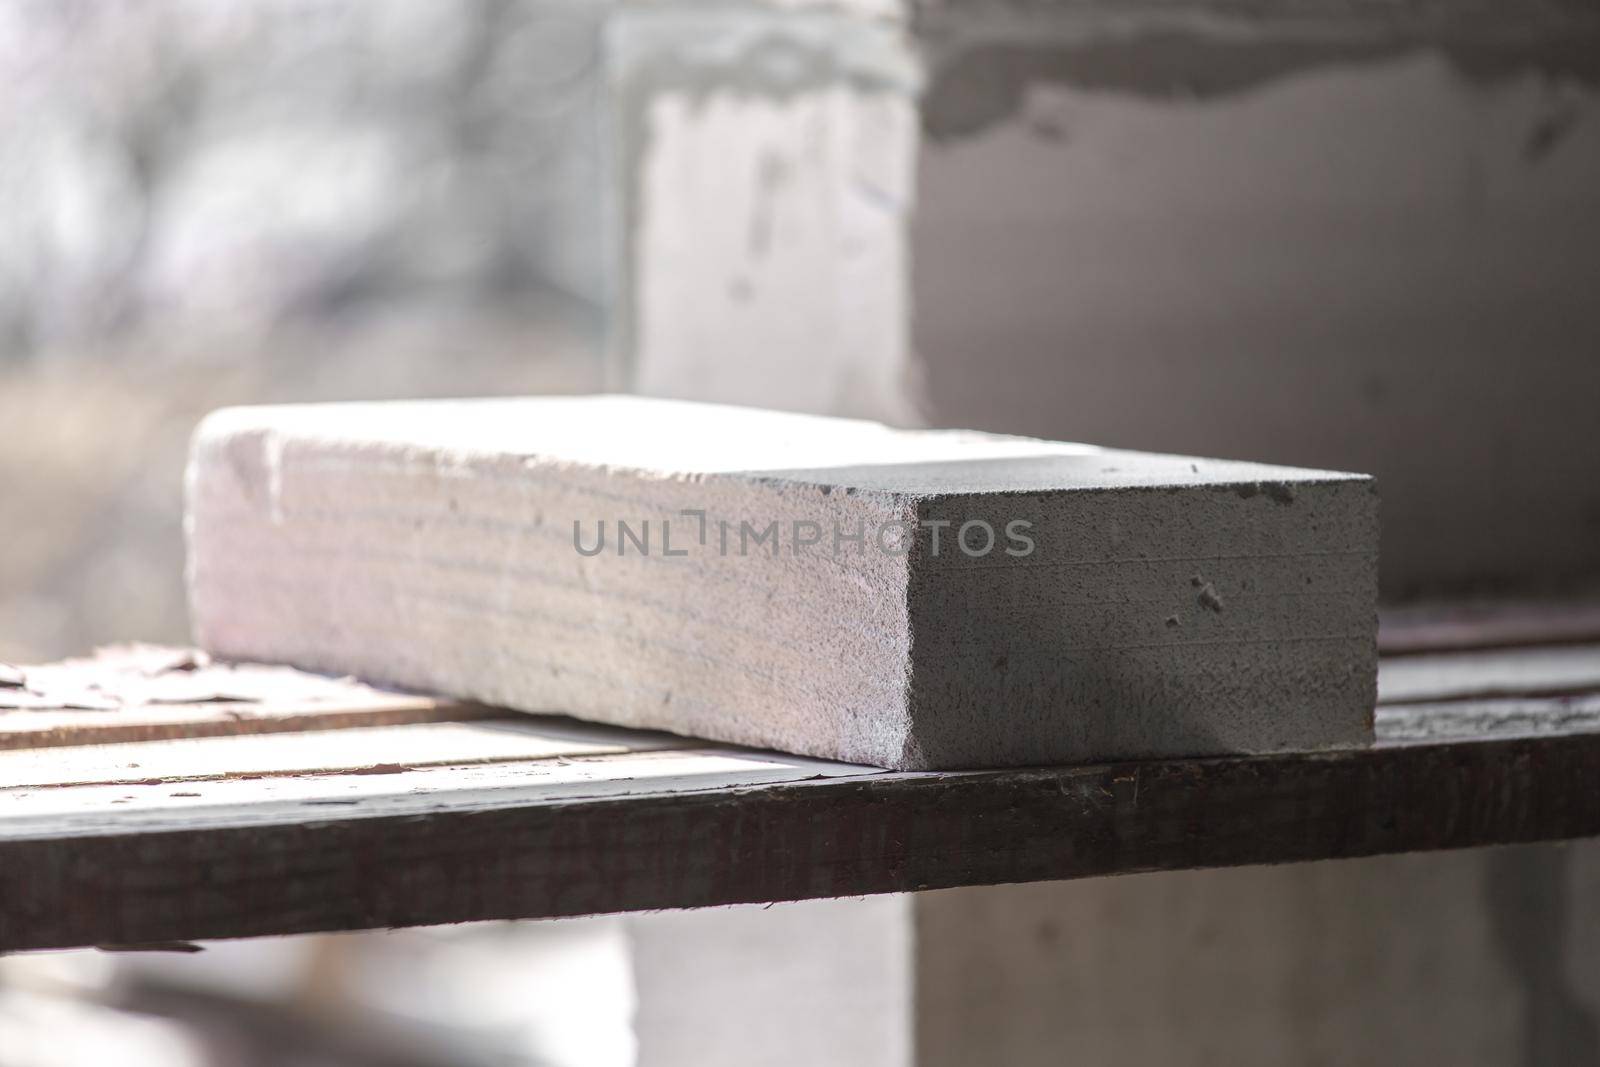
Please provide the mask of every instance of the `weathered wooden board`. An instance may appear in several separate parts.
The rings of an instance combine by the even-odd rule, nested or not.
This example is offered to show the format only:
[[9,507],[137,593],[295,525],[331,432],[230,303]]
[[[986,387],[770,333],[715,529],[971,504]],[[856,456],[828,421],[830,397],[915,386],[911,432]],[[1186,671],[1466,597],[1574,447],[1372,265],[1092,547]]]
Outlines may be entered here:
[[[348,729],[331,748],[325,735],[122,744],[0,755],[0,772],[26,770],[0,789],[0,950],[110,943],[124,944],[780,900],[1248,863],[1271,863],[1600,835],[1600,693],[1495,697],[1502,676],[1471,656],[1458,661],[1465,683],[1397,690],[1445,696],[1379,706],[1376,747],[1334,753],[1129,762],[1115,765],[949,773],[898,773],[674,739],[537,718],[451,730],[429,725]],[[127,761],[155,771],[148,785],[124,779]],[[1449,675],[1450,660],[1434,657],[1426,677]]]
[[[380,771],[317,775],[282,774],[160,782],[157,787],[126,783],[0,790],[0,840],[60,838],[109,827],[118,834],[179,831],[203,824],[215,827],[266,826],[328,816],[327,808],[347,807],[352,818],[476,812],[550,802],[626,797],[884,774],[882,770],[769,753],[711,748],[616,753],[595,757],[536,759],[510,763],[408,768],[379,763]],[[107,812],[114,812],[113,824],[103,821]]]
[[103,649],[93,657],[30,668],[0,664],[0,751],[196,737],[227,737],[265,733],[466,720],[504,715],[503,710],[427,695],[378,689],[350,679],[317,675],[275,666],[216,664],[194,650],[132,645]]
[[78,709],[30,710],[16,708],[0,710],[0,751],[95,744],[201,737],[235,737],[261,734],[433,722],[451,722],[503,716],[503,710],[435,698],[394,694],[368,704],[347,705],[316,703],[262,707],[247,704],[215,703],[200,705],[149,706],[108,715],[101,711]]
[[1379,678],[1378,705],[1499,697],[1550,696],[1600,691],[1600,643],[1548,648],[1520,648],[1408,656],[1386,660]]
[[1453,603],[1424,602],[1381,610],[1378,640],[1380,653],[1388,657],[1418,653],[1494,649],[1534,645],[1600,642],[1600,599],[1572,599],[1568,600],[1476,601]]
[[1573,696],[1492,698],[1433,703],[1391,704],[1376,708],[1376,729],[1384,745],[1455,741],[1464,742],[1519,737],[1559,736],[1600,730],[1600,693]]
[[625,753],[688,745],[687,740],[661,735],[629,736],[629,732],[531,717],[458,723],[429,723],[235,737],[215,737],[41,749],[0,751],[0,788],[116,783],[137,784],[301,774],[371,775],[428,766],[459,765]]
[[[997,772],[883,774],[746,784],[709,777],[636,782],[621,794],[603,784],[562,795],[511,785],[460,799],[415,790],[415,782],[340,806],[280,800],[231,805],[215,794],[160,821],[97,802],[81,815],[21,819],[0,833],[0,947],[17,948],[178,940],[782,900],[1206,866],[1278,862],[1574,837],[1600,833],[1600,734],[1471,743],[1421,744],[1334,755],[1257,757]],[[519,765],[496,765],[477,773],[514,775]],[[209,783],[216,790],[256,783]]]

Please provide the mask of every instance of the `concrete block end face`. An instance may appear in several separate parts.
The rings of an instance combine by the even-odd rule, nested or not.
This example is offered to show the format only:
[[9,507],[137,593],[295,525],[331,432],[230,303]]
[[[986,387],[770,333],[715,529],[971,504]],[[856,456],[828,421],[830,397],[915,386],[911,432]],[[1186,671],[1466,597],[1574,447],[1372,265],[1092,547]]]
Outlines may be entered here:
[[283,662],[504,705],[904,770],[1342,747],[1370,743],[1375,672],[1376,496],[1364,476],[1134,453],[979,434],[892,430],[869,423],[624,396],[240,408],[209,417],[196,434],[187,479],[190,594],[197,642],[218,655]]
[[912,741],[907,762],[928,769],[1342,748],[1371,744],[1376,675],[1377,510],[1370,478],[1276,481],[1268,491],[1255,482],[1127,487],[1010,495],[999,498],[941,497],[924,503],[925,514],[954,523],[980,515],[995,529],[1025,530],[1032,550],[1005,566],[958,551],[917,560],[912,582]]

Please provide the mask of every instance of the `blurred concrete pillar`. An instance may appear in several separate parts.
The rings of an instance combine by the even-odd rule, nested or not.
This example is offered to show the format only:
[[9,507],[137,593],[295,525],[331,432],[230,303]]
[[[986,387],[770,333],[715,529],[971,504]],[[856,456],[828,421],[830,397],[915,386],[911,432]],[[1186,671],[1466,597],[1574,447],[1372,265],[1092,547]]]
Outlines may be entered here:
[[1270,867],[1172,873],[630,918],[638,1003],[639,1063],[648,1067],[833,1064],[1002,1065],[1017,1067],[1082,1062],[1193,1065],[1365,1065],[1435,1062],[1461,1067],[1600,1063],[1600,908],[1600,841]]
[[876,1065],[1040,1067],[1065,1063],[1164,1063],[1182,1067],[1447,1063],[1455,1067],[1553,1067],[1600,1060],[1600,841],[1254,868],[1168,873],[635,917],[628,920],[639,1006],[636,1024],[640,1067]]
[[923,895],[917,905],[917,1046],[922,1067],[962,1064],[1157,1063],[1181,1065],[1350,1065],[1446,1063],[1456,1067],[1595,1063],[1600,1057],[1594,1024],[1600,1000],[1600,844],[1439,853],[1265,868],[1169,873]]
[[911,1067],[915,995],[918,984],[913,971],[913,899],[904,895],[636,916],[628,920],[638,1004],[635,1028],[641,1067]]
[[[910,370],[907,239],[917,135],[914,96],[918,77],[898,0],[841,4],[746,5],[709,9],[672,3],[625,5],[610,20],[606,42],[614,203],[613,381],[641,393],[914,422],[918,410]],[[628,920],[638,1004],[635,1027],[641,1067],[908,1067],[913,1061],[913,899],[891,896],[637,916]]]
[[917,139],[914,94],[919,78],[897,1],[860,0],[842,5],[746,5],[709,9],[671,3],[623,6],[609,22],[606,47],[616,188],[613,376],[620,387],[648,394],[867,416],[905,424],[918,418],[910,376],[907,237]]

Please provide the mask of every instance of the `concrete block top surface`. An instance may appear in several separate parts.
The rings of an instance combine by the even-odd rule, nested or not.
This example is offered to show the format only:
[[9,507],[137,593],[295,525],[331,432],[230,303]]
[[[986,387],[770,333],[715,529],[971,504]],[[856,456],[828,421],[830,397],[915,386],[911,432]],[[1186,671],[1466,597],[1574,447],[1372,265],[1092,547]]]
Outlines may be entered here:
[[599,396],[232,408],[207,417],[195,437],[188,477],[189,591],[197,642],[221,656],[283,662],[497,704],[881,766],[935,768],[1342,747],[1370,741],[1375,669],[1376,493],[1363,475],[1113,450],[964,431],[898,430],[869,422],[635,397]]
[[1247,486],[1370,480],[1365,475],[1245,462],[1131,452],[1081,444],[963,430],[907,430],[864,420],[623,395],[578,396],[269,405],[223,409],[208,416],[200,435],[211,438],[253,433],[366,448],[523,458],[527,460],[602,467],[674,477],[714,474],[748,475],[913,496],[1197,485]]

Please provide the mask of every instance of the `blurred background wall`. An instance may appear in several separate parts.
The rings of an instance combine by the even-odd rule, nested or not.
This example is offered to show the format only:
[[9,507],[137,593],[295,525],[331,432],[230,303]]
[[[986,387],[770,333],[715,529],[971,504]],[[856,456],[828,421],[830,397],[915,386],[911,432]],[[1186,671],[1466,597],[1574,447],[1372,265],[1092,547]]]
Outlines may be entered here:
[[1389,597],[1567,587],[1600,578],[1600,448],[1593,431],[1600,392],[1600,52],[1594,6],[1513,4],[1478,12],[1463,4],[1182,5],[1199,23],[1186,30],[1172,24],[1175,5],[1134,4],[1128,18],[1092,17],[1096,5],[1039,5],[1012,19],[954,0],[929,15],[934,57],[924,107],[919,205],[912,221],[915,335],[936,420],[1161,451],[1260,459],[1376,474],[1383,502],[1382,586]]
[[567,391],[599,385],[605,283],[600,187],[599,6],[575,0],[272,0],[55,3],[0,3],[0,530],[0,659],[47,659],[112,639],[184,639],[180,474],[187,434],[204,411],[230,402]]

